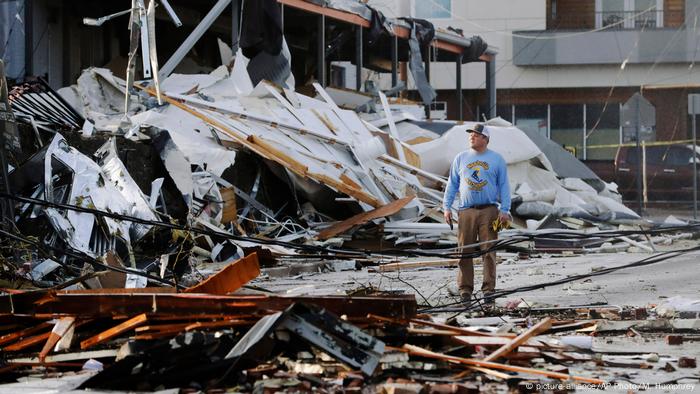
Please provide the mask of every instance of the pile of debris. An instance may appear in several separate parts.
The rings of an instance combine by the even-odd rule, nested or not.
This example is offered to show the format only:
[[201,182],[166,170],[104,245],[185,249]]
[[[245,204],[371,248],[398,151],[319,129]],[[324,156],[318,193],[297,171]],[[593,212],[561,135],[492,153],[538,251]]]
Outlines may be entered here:
[[[73,387],[151,390],[174,387],[238,387],[244,391],[359,390],[370,384],[384,391],[477,392],[504,381],[519,387],[563,380],[599,385],[604,356],[586,346],[591,336],[580,335],[568,342],[559,334],[577,330],[582,334],[601,331],[597,315],[609,313],[608,319],[623,319],[623,314],[601,309],[554,320],[546,318],[536,324],[527,318],[467,321],[452,325],[438,314],[419,316],[415,296],[367,289],[367,295],[280,296],[246,284],[261,273],[291,261],[332,260],[349,267],[371,266],[379,272],[434,265],[455,265],[458,258],[482,254],[455,249],[456,235],[442,220],[443,189],[451,159],[466,146],[465,130],[474,123],[424,122],[395,107],[383,93],[359,96],[313,84],[314,98],[263,80],[254,86],[243,57],[237,55],[231,69],[223,65],[209,74],[169,76],[154,88],[117,79],[108,69],[86,69],[75,85],[55,92],[42,80],[16,85],[2,109],[11,108],[3,132],[9,156],[0,191],[3,213],[0,271],[0,346],[4,350],[0,378],[7,382],[40,373],[98,369]],[[670,223],[666,230],[638,231],[651,225],[622,204],[614,186],[604,183],[558,146],[538,140],[500,119],[492,119],[490,148],[505,156],[509,170],[516,230],[505,231],[491,249],[608,251],[633,247],[653,252],[655,246],[645,237],[658,231],[693,230],[684,223]],[[436,261],[404,262],[408,256],[432,257]],[[670,368],[681,367],[680,359],[667,358]],[[357,102],[373,101],[359,112]],[[447,381],[464,383],[441,387]]]
[[578,389],[645,389],[645,382],[663,380],[662,389],[690,387],[699,377],[687,374],[696,367],[698,303],[683,299],[672,299],[654,308],[623,309],[610,306],[520,311],[511,310],[498,317],[470,317],[466,315],[417,315],[415,297],[389,294],[358,297],[287,297],[252,295],[228,295],[258,273],[256,254],[229,265],[218,274],[182,293],[152,288],[140,290],[13,291],[1,297],[3,364],[0,377],[5,383],[20,379],[21,383],[4,385],[8,390],[20,384],[25,390],[36,374],[42,375],[43,385],[60,391],[81,388],[116,390],[206,389],[227,388],[245,392],[290,391],[363,391],[369,387],[378,392],[442,393],[479,392],[508,388],[519,392],[570,391]]

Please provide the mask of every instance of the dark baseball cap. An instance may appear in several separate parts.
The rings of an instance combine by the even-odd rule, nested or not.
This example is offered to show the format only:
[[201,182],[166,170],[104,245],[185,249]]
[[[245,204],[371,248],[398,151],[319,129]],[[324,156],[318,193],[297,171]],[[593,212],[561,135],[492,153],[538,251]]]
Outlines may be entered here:
[[488,129],[482,124],[481,123],[477,123],[471,127],[467,128],[467,132],[470,133],[474,132],[482,135],[486,137],[486,138],[490,138],[490,133]]

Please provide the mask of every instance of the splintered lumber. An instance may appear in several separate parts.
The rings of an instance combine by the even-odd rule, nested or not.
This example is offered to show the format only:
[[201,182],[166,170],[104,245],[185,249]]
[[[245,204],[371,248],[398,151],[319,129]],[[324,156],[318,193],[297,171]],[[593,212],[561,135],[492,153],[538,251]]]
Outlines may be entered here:
[[[509,345],[515,339],[513,338],[491,336],[493,337],[475,336],[454,336],[454,340],[462,344],[471,346],[496,347],[503,347]],[[525,345],[530,347],[551,349],[552,347],[544,344],[534,339],[529,339],[520,345]],[[493,361],[492,359],[487,361]]]
[[422,357],[437,359],[451,362],[455,362],[471,366],[475,366],[508,371],[540,375],[563,380],[574,380],[594,384],[605,384],[603,380],[572,375],[567,374],[536,369],[503,364],[493,362],[452,356],[434,352],[414,345],[406,344],[402,347],[410,354]]
[[20,351],[40,343],[47,339],[50,335],[50,331],[45,333],[34,336],[25,338],[24,339],[13,344],[3,348],[2,351],[9,352]]
[[43,362],[49,353],[66,333],[75,323],[75,317],[63,317],[58,320],[54,326],[43,348],[39,354],[39,360]]
[[234,292],[251,280],[259,276],[260,271],[257,253],[253,253],[228,265],[217,273],[213,275],[196,285],[184,290],[185,293],[203,293],[221,295],[225,295]]
[[43,322],[36,326],[27,328],[13,333],[7,334],[1,337],[0,338],[0,347],[26,337],[27,337],[51,327],[51,324],[47,322]]
[[516,337],[511,341],[498,349],[483,360],[488,361],[494,361],[506,355],[511,352],[519,346],[527,342],[531,337],[548,330],[552,324],[551,318],[547,317]]
[[515,337],[515,335],[511,334],[495,334],[487,333],[465,329],[464,328],[447,325],[419,319],[410,319],[409,321],[416,324],[428,326],[444,330],[449,330],[458,333],[455,335],[471,336],[494,337],[502,337],[506,338]]
[[414,199],[415,196],[407,196],[409,197],[402,198],[370,211],[361,213],[343,221],[334,224],[320,231],[317,237],[320,240],[325,240],[347,231],[355,226],[369,222],[369,221],[383,217],[390,216],[398,212],[407,204]]
[[[163,96],[168,103],[177,107],[189,113],[205,122],[219,131],[231,137],[237,142],[262,157],[275,162],[281,165],[302,177],[308,177],[321,184],[327,185],[347,195],[374,207],[378,207],[383,204],[375,197],[363,191],[326,175],[309,171],[307,166],[288,155],[261,138],[257,136],[252,135],[245,137],[228,126],[221,122],[206,115],[184,103],[171,97]],[[135,84],[136,87],[145,91],[152,96],[156,96],[156,92],[152,89]],[[211,107],[206,110],[221,112],[219,108]]]
[[[467,336],[494,337],[512,338],[516,336],[513,334],[493,334],[470,330],[459,327],[442,324],[429,321],[411,318],[406,321],[416,324],[436,328],[444,332],[450,331],[454,337],[460,335]],[[376,315],[377,314],[368,314],[367,318],[399,325],[405,325],[406,322],[399,319]]]
[[125,332],[135,328],[147,321],[147,315],[143,313],[118,325],[81,342],[80,346],[82,350],[84,350],[95,345],[105,342]]

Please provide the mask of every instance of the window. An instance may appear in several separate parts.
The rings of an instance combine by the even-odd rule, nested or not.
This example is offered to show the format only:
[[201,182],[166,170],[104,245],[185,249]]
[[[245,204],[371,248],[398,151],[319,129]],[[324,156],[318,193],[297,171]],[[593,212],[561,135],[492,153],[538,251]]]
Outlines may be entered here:
[[538,133],[546,137],[549,137],[548,126],[548,105],[515,105],[515,124],[518,128]]
[[692,163],[693,156],[691,149],[684,147],[674,146],[670,147],[668,155],[666,159],[666,164],[673,166],[684,166]]
[[583,126],[583,106],[579,104],[571,105],[551,105],[550,109],[551,123],[550,138],[561,146],[568,148],[573,148],[578,158],[582,158]]
[[596,28],[607,27],[622,29],[637,29],[658,28],[663,27],[663,0],[596,0],[595,6],[596,14]]
[[414,17],[422,19],[447,19],[452,17],[452,0],[414,0]]
[[616,103],[608,103],[608,105],[600,104],[586,104],[586,133],[587,137],[586,142],[587,147],[585,159],[610,160],[614,159],[617,149],[616,145],[620,143],[620,106]]

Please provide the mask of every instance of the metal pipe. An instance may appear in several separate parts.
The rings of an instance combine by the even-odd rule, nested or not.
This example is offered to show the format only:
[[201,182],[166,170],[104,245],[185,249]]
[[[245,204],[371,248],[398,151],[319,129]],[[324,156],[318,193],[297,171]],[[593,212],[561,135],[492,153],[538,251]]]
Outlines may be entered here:
[[392,66],[391,73],[392,87],[397,86],[398,82],[398,36],[394,35],[391,41],[391,58]]
[[172,73],[175,68],[182,60],[211,25],[226,8],[230,4],[231,0],[218,0],[207,15],[202,20],[199,25],[195,28],[175,52],[168,60],[164,66],[160,70],[159,75],[162,81],[163,80]]
[[457,55],[456,64],[456,88],[458,111],[458,120],[461,121],[463,120],[463,108],[462,85],[462,64],[463,54],[461,53]]
[[317,28],[318,32],[317,39],[317,57],[318,55],[317,63],[317,78],[322,87],[326,88],[326,78],[325,73],[326,69],[325,58],[325,15],[319,15],[318,20],[318,24]]
[[698,196],[697,189],[698,184],[697,179],[697,152],[696,129],[696,117],[697,115],[695,110],[696,106],[696,94],[692,94],[692,109],[693,107],[692,116],[692,128],[693,150],[693,218],[697,220],[697,200]]
[[497,103],[496,94],[496,65],[495,63],[497,55],[493,54],[490,61],[486,62],[486,88],[488,100],[488,117],[493,119],[496,115],[496,107]]
[[359,92],[362,86],[362,78],[363,56],[363,27],[359,25],[356,28],[356,90]]

